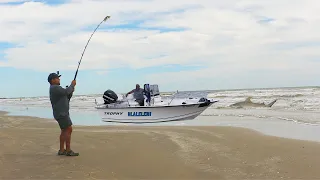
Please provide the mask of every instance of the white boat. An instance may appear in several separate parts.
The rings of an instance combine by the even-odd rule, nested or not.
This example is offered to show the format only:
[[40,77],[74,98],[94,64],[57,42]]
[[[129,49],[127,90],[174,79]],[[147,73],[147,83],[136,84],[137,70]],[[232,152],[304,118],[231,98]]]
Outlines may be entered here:
[[[123,97],[122,99],[118,99],[118,95],[109,95],[105,93],[103,97],[105,102],[99,104],[96,102],[96,108],[99,114],[104,122],[131,123],[153,123],[173,121],[187,120],[191,120],[195,118],[201,114],[205,110],[214,103],[219,101],[210,100],[206,98],[183,98],[175,99],[173,94],[173,98],[162,98],[159,93],[157,85],[150,85],[151,97],[145,99],[144,106],[141,106],[133,99]],[[108,89],[109,93],[114,93],[114,92]]]

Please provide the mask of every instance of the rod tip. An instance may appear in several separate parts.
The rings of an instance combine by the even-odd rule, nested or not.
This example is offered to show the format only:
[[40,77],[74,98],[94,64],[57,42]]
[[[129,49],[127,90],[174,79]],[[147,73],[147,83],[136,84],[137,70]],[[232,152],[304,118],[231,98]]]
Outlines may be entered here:
[[106,16],[104,19],[104,21],[105,21],[110,18],[110,16]]

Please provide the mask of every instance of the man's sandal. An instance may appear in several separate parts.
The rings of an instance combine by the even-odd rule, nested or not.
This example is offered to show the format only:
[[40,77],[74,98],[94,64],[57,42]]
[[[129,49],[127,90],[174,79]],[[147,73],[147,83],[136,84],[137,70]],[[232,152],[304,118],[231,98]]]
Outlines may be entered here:
[[69,156],[79,156],[79,153],[74,152],[71,150],[65,153],[67,154],[64,155]]
[[66,155],[66,150],[62,151],[59,150],[57,154],[60,155]]

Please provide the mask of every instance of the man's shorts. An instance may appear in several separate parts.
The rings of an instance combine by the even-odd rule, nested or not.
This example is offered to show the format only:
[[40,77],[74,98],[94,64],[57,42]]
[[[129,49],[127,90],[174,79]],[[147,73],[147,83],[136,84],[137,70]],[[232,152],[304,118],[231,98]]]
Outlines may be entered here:
[[73,124],[72,123],[72,122],[69,115],[65,116],[58,116],[60,117],[56,119],[59,125],[60,129],[65,129]]
[[138,99],[137,98],[136,103],[137,101],[140,106],[144,106],[144,99]]

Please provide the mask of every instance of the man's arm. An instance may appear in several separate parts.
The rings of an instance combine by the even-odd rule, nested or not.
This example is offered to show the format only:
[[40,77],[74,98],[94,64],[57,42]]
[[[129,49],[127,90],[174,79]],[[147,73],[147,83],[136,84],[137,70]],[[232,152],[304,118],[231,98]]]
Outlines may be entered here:
[[74,93],[72,93],[68,95],[68,99],[70,100],[73,94]]
[[54,94],[58,95],[63,96],[65,95],[70,96],[74,90],[74,85],[71,84],[70,86],[65,89],[60,86],[54,86],[52,89],[53,94]]
[[132,90],[125,95],[127,96],[132,93],[133,93],[134,90]]
[[[69,94],[68,97],[69,102],[71,98],[72,98],[73,94],[73,92]],[[68,86],[65,87],[68,88]]]

